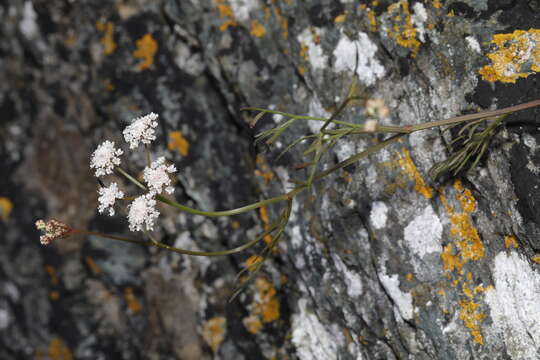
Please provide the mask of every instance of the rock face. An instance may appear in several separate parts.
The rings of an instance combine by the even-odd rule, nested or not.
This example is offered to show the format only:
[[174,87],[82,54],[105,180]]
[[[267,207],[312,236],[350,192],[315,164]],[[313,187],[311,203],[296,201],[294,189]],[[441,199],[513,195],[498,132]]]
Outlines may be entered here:
[[[353,78],[358,78],[357,93],[366,98],[383,99],[391,111],[385,125],[417,124],[479,110],[504,107],[540,98],[540,14],[537,1],[437,0],[411,1],[291,0],[30,1],[16,0],[0,4],[0,234],[0,358],[5,359],[264,359],[540,359],[540,275],[539,160],[538,108],[511,115],[478,166],[462,176],[434,182],[427,177],[428,169],[448,156],[449,135],[437,129],[422,131],[316,183],[312,189],[296,197],[286,235],[254,281],[233,302],[227,302],[236,284],[235,276],[261,248],[220,258],[191,257],[91,236],[74,236],[42,248],[33,224],[39,218],[58,218],[74,227],[132,236],[122,213],[114,217],[96,214],[98,184],[89,167],[89,154],[106,138],[122,144],[121,132],[131,118],[153,111],[160,114],[158,138],[152,145],[153,156],[164,155],[178,167],[175,197],[185,205],[208,210],[230,209],[290,190],[290,179],[304,180],[309,173],[294,166],[306,162],[301,144],[279,160],[276,156],[287,144],[318,129],[320,123],[295,123],[273,148],[254,147],[248,114],[238,109],[248,106],[270,107],[290,113],[329,117],[346,95]],[[162,208],[156,236],[164,243],[194,250],[214,251],[238,246],[257,235],[276,217],[285,204],[229,218],[205,218]],[[326,168],[385,138],[381,135],[352,135],[341,140],[321,164]],[[144,152],[127,150],[122,163],[133,174],[140,174],[145,164]],[[360,123],[366,120],[363,102],[356,102],[339,115],[341,120]],[[281,117],[268,116],[257,124],[256,131],[272,127]],[[121,179],[116,180],[128,194],[138,190]]]

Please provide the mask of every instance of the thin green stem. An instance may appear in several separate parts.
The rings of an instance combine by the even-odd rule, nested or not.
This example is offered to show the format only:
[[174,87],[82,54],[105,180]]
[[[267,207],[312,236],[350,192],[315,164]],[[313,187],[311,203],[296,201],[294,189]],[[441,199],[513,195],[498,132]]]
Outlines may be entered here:
[[147,190],[147,188],[141,183],[125,171],[121,168],[119,167],[114,168],[121,174],[133,183],[143,190]]
[[[250,107],[246,108],[242,108],[241,111],[259,111],[274,114],[278,114],[283,116],[300,120],[311,120],[316,121],[325,122],[329,119],[325,118],[315,117],[304,115],[297,115],[279,111],[255,107]],[[335,124],[340,125],[356,128],[363,126],[361,125],[339,120],[332,120]]]
[[91,231],[81,231],[83,230],[75,232],[85,235],[92,235],[113,240],[148,246],[152,246],[165,249],[169,251],[192,256],[202,256],[209,257],[230,255],[243,251],[259,242],[268,232],[266,232],[253,240],[236,248],[220,251],[209,252],[199,251],[194,251],[178,248],[161,243],[152,241],[137,240],[124,237],[122,237]]

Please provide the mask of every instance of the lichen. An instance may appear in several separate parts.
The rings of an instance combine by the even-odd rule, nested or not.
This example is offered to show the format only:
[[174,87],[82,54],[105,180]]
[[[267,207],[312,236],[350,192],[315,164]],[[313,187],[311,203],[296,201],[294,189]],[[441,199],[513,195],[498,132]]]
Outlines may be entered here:
[[399,157],[398,163],[405,174],[415,181],[415,190],[426,198],[431,199],[433,196],[433,189],[426,184],[422,176],[413,162],[408,149],[404,148],[402,151],[403,155]]
[[108,55],[112,54],[115,50],[117,46],[114,40],[113,33],[114,35],[114,24],[111,22],[105,22],[97,21],[96,26],[97,30],[103,33],[103,36],[100,41],[103,47],[104,55]]
[[254,36],[259,38],[265,36],[266,32],[266,30],[264,26],[259,22],[256,20],[252,20],[251,23],[251,29],[250,34]]
[[517,30],[512,33],[498,34],[493,36],[491,43],[496,49],[486,55],[491,60],[492,64],[484,66],[479,72],[483,80],[491,82],[501,81],[507,83],[515,83],[518,78],[526,78],[532,74],[540,71],[540,29],[531,29],[527,31],[521,30]]
[[131,312],[135,314],[141,311],[142,307],[141,303],[137,300],[136,296],[134,295],[133,288],[127,286],[124,290],[124,297],[127,304],[128,308]]
[[249,306],[250,310],[250,315],[243,320],[244,325],[249,332],[256,333],[262,328],[263,324],[272,322],[278,320],[280,317],[280,304],[277,295],[277,291],[271,282],[264,277],[258,277],[255,282],[255,286],[256,292],[253,301]]
[[157,53],[158,47],[157,41],[153,38],[151,34],[145,34],[144,36],[136,41],[136,45],[137,49],[133,52],[133,56],[138,59],[143,59],[137,66],[140,71],[150,68],[153,64],[155,55]]
[[73,360],[73,353],[68,347],[61,339],[57,337],[53,337],[50,342],[48,346],[48,356],[50,360]]
[[204,340],[210,347],[214,353],[218,350],[220,345],[226,337],[227,321],[225,317],[221,316],[217,316],[210,319],[203,325],[202,335]]
[[409,4],[407,0],[401,0],[392,4],[388,8],[388,14],[390,17],[392,25],[388,30],[388,36],[394,39],[398,45],[410,49],[412,57],[416,57],[421,43],[417,38],[418,32],[413,23],[413,19],[409,8]]
[[507,235],[509,236],[505,236],[504,240],[505,246],[507,249],[511,247],[516,248],[518,248],[519,244],[518,246],[517,238],[516,237],[512,235]]
[[181,131],[173,131],[169,133],[169,137],[168,148],[171,151],[177,151],[184,157],[188,155],[189,151],[189,142],[186,140]]
[[13,209],[13,203],[6,197],[0,197],[0,219],[4,221],[7,221]]

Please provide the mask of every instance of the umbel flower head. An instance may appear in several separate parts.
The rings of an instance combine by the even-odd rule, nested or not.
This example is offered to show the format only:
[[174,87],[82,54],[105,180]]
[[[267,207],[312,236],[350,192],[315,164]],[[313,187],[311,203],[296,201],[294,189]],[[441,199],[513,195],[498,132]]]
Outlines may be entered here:
[[143,230],[152,231],[154,226],[154,220],[158,217],[160,213],[155,207],[156,205],[156,201],[153,197],[153,195],[149,193],[138,197],[128,206],[128,217],[129,227],[131,231],[139,231]]
[[112,173],[115,166],[117,166],[120,164],[120,160],[119,156],[123,154],[123,151],[120,149],[115,149],[115,143],[111,141],[107,140],[100,144],[94,152],[91,157],[90,167],[95,169],[95,176],[98,177]]
[[174,193],[174,189],[171,185],[171,180],[168,174],[173,173],[177,171],[174,165],[165,165],[165,157],[160,157],[150,164],[152,165],[145,168],[143,176],[145,181],[150,189],[150,193],[154,194],[160,194],[163,190],[164,185],[165,187],[165,191],[169,194]]
[[98,190],[99,196],[98,200],[100,204],[98,208],[99,213],[103,213],[107,208],[109,211],[109,215],[112,216],[115,214],[114,206],[116,199],[121,199],[124,197],[124,193],[118,189],[118,186],[116,182],[112,182],[108,187],[102,187]]
[[144,144],[149,144],[156,139],[155,133],[155,129],[158,124],[157,121],[158,115],[152,112],[144,116],[137,118],[128,126],[127,126],[123,132],[124,138],[127,143],[129,143],[131,149],[136,148],[141,141]]
[[50,244],[52,241],[68,236],[74,230],[66,224],[56,220],[52,219],[47,222],[41,220],[37,220],[35,224],[37,229],[43,232],[45,234],[40,236],[40,240],[41,244],[46,245]]

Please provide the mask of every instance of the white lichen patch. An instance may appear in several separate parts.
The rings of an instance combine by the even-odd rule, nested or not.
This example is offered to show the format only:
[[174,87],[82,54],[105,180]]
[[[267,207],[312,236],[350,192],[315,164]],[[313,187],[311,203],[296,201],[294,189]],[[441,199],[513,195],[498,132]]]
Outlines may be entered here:
[[[377,47],[369,38],[367,34],[360,32],[358,34],[358,40],[351,41],[347,36],[342,36],[333,53],[335,60],[334,66],[337,72],[348,71],[354,71],[356,66],[356,73],[362,83],[369,86],[375,83],[377,79],[381,78],[385,74],[385,70],[376,57]],[[358,58],[358,65],[356,63]]]
[[417,2],[413,5],[414,15],[412,16],[412,20],[415,26],[418,33],[418,36],[421,42],[425,42],[425,23],[428,19],[428,15],[426,10],[423,4],[419,2]]
[[328,61],[328,56],[324,54],[323,50],[319,42],[315,42],[314,38],[316,37],[320,38],[321,35],[317,29],[311,30],[310,28],[306,28],[298,35],[297,39],[301,45],[307,47],[307,55],[308,59],[313,68],[318,69],[323,69],[327,67]]
[[298,358],[302,360],[329,360],[338,359],[338,346],[343,343],[343,337],[337,326],[333,326],[333,329],[329,330],[321,323],[316,315],[307,310],[307,299],[299,299],[298,304],[299,312],[292,316],[292,342],[296,349]]
[[399,287],[400,283],[397,273],[391,276],[385,275],[386,271],[383,267],[383,270],[379,274],[379,278],[386,291],[391,298],[394,304],[402,318],[406,320],[413,319],[414,311],[411,293],[401,291]]
[[470,49],[475,52],[479,54],[481,54],[481,48],[479,43],[475,37],[473,36],[467,36],[465,39],[469,48]]
[[443,227],[438,216],[434,212],[432,206],[428,205],[425,209],[408,224],[404,231],[404,237],[410,249],[417,255],[421,257],[425,256],[427,254],[441,251],[441,240]]
[[[327,118],[331,116],[329,112],[324,109],[319,99],[315,95],[309,103],[309,111],[308,115],[310,116],[323,118]],[[313,133],[317,133],[323,125],[323,121],[308,121],[308,126]],[[328,128],[332,128],[332,123]]]
[[335,148],[336,155],[338,159],[339,163],[340,162],[347,159],[353,155],[357,153],[356,148],[356,144],[354,141],[350,141],[346,139],[341,139],[338,143]]
[[239,22],[244,22],[250,19],[250,12],[258,10],[258,1],[248,0],[229,0],[229,3],[233,11],[235,17]]
[[363,290],[362,283],[362,279],[359,274],[348,269],[339,256],[333,254],[332,258],[333,258],[336,269],[342,274],[340,278],[344,279],[346,287],[347,295],[350,297],[358,297],[362,294]]
[[377,201],[372,204],[370,215],[370,221],[375,229],[381,229],[385,227],[387,219],[388,208],[385,203],[380,201]]
[[540,342],[540,302],[538,298],[540,291],[540,274],[533,270],[527,261],[515,252],[509,254],[503,253],[496,255],[492,272],[496,289],[486,292],[485,299],[490,308],[490,312],[493,323],[492,328],[495,332],[493,341],[503,340],[508,354],[513,359],[538,359],[537,347]]
[[21,32],[26,38],[30,39],[34,37],[38,33],[37,16],[31,1],[26,1],[24,4],[22,18],[19,24],[19,28]]

